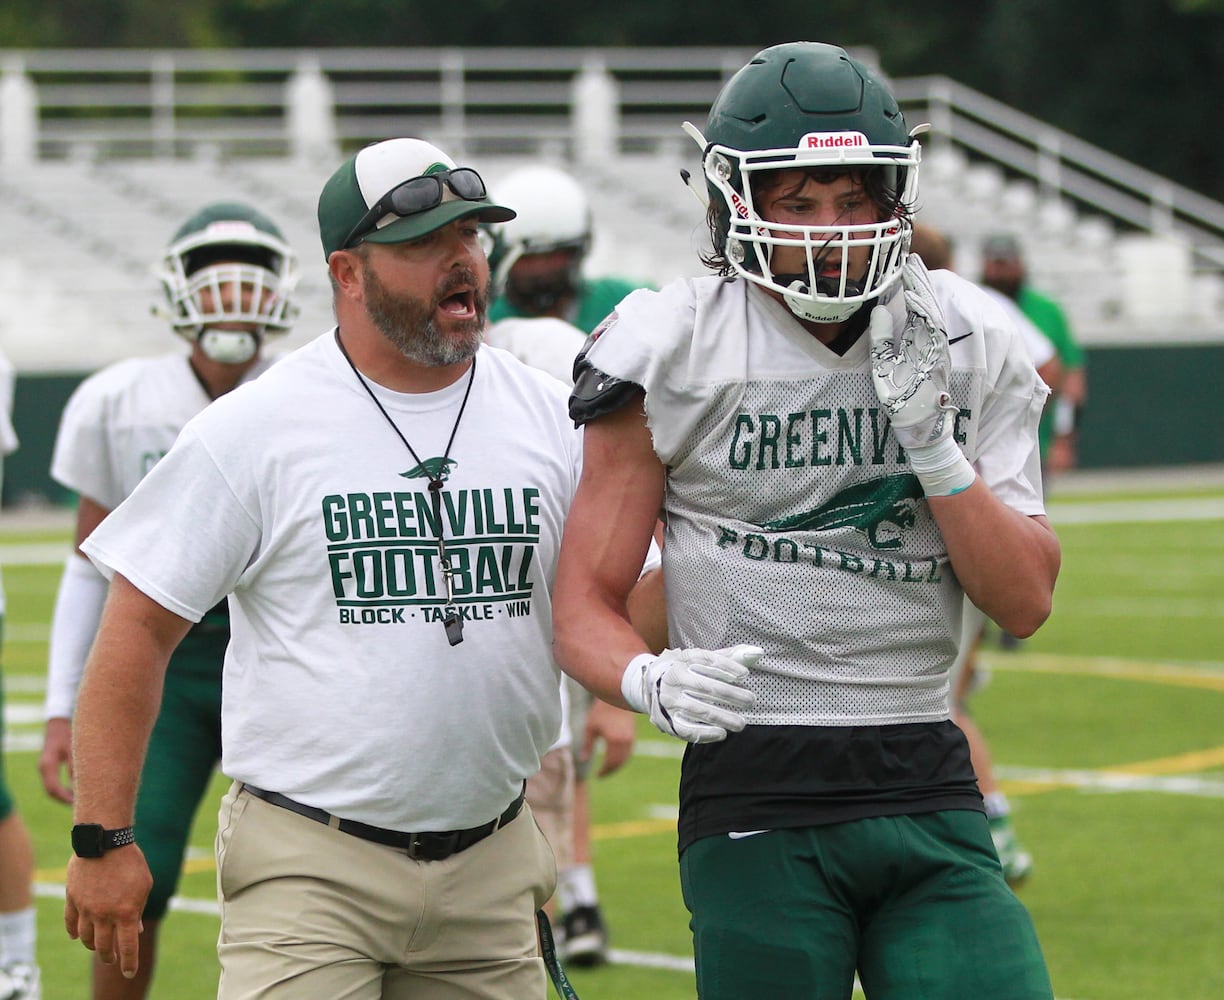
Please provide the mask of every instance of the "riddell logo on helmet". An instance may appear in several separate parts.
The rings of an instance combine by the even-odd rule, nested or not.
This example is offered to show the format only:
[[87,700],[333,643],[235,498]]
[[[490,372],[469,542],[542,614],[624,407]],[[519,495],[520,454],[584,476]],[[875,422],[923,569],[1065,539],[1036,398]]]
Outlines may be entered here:
[[827,150],[868,146],[867,136],[860,132],[833,132],[831,133],[806,133],[799,142],[799,148],[810,150]]

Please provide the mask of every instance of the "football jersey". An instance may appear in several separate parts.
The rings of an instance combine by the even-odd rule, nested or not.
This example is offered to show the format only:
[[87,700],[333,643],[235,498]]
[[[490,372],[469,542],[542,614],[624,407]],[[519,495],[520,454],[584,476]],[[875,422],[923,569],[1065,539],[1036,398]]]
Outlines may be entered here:
[[[686,747],[680,782],[679,850],[705,836],[952,809],[983,809],[967,744],[950,717],[949,674],[960,631],[962,593],[923,491],[883,414],[870,377],[869,338],[863,334],[840,356],[811,336],[782,304],[744,280],[703,277],[631,294],[595,335],[584,361],[614,393],[616,379],[642,386],[653,447],[666,470],[664,567],[671,646],[719,649],[743,642],[764,647],[746,682],[758,697],[745,729],[723,741]],[[1004,502],[1025,515],[1043,512],[1034,430],[1047,393],[1013,324],[980,290],[946,271],[931,275],[950,333],[956,440],[987,485]]]
[[[183,426],[210,403],[209,395],[193,371],[185,353],[124,360],[107,367],[84,380],[71,395],[62,415],[52,456],[51,475],[55,481],[111,511],[130,494],[158,460],[167,453]],[[254,364],[243,380],[250,381],[268,368],[272,361],[262,358]]]
[[[948,671],[959,641],[962,592],[923,492],[888,424],[872,383],[866,335],[838,356],[809,334],[783,305],[744,280],[710,277],[679,280],[658,292],[637,291],[623,301],[588,351],[586,361],[597,370],[644,387],[646,415],[656,452],[666,468],[664,564],[672,645],[714,649],[750,642],[766,649],[748,682],[759,698],[748,716],[749,724],[835,726],[939,721],[950,717]],[[956,440],[992,492],[1023,515],[1043,513],[1035,430],[1046,392],[1015,329],[982,290],[946,271],[931,276],[948,323]]]

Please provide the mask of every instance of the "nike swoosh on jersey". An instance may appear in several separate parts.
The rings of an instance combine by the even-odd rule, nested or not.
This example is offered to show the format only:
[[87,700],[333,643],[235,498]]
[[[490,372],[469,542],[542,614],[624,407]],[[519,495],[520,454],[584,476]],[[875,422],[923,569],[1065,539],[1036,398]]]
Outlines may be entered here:
[[959,336],[955,338],[950,338],[948,342],[950,346],[951,345],[956,343],[969,337],[973,335],[974,331],[970,331],[969,333]]
[[745,839],[771,831],[762,829],[763,830],[741,831],[732,831],[727,833],[728,839],[737,840]]

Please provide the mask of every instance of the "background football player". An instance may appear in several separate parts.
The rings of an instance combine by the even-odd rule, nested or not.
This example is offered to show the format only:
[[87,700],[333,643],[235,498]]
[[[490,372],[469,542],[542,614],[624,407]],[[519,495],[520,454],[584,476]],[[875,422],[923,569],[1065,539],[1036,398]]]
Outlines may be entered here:
[[[77,690],[107,592],[107,582],[80,550],[80,543],[133,489],[171,445],[183,426],[212,400],[261,373],[270,363],[261,352],[267,339],[288,332],[298,311],[292,294],[298,279],[297,258],[276,225],[265,215],[242,203],[215,203],[196,211],[176,232],[155,272],[164,289],[164,302],[155,308],[190,345],[190,352],[121,361],[87,378],[72,395],[62,415],[52,461],[52,478],[78,494],[75,551],[68,557],[56,600],[50,640],[45,738],[38,765],[47,794],[62,802],[71,803],[71,723]],[[170,661],[162,706],[142,775],[135,819],[136,837],[153,873],[154,885],[142,916],[141,964],[135,979],[124,979],[118,965],[93,960],[93,997],[98,1000],[146,997],[154,967],[157,933],[177,884],[192,821],[220,757],[221,665],[229,636],[228,609],[223,601],[192,629]]]

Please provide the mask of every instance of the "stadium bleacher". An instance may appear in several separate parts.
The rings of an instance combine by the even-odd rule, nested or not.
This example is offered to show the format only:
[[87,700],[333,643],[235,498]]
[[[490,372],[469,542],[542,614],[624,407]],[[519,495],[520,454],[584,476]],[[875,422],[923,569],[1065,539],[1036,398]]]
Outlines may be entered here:
[[[195,159],[43,162],[24,169],[6,168],[0,176],[0,229],[10,236],[0,254],[0,342],[20,371],[83,371],[138,353],[164,351],[169,345],[165,324],[150,313],[160,291],[149,273],[181,219],[207,201],[235,198],[260,206],[281,225],[303,265],[299,297],[304,310],[293,340],[309,338],[330,324],[330,295],[317,238],[315,199],[328,171],[284,156],[229,160]],[[1175,241],[1118,232],[1100,217],[1079,216],[1065,203],[1041,202],[1030,184],[1005,181],[993,167],[957,163],[954,154],[934,153],[923,164],[920,219],[952,234],[958,270],[971,277],[979,271],[979,244],[987,233],[1006,229],[1021,235],[1035,282],[1060,299],[1087,342],[1116,342],[1142,335],[1156,308],[1218,329],[1224,298],[1218,275],[1194,275],[1186,251]],[[589,266],[593,273],[615,273],[656,284],[702,270],[696,254],[707,242],[700,205],[682,185],[679,159],[626,154],[604,168],[582,172],[592,196],[596,236]],[[522,156],[473,159],[495,193],[498,179],[526,161]]]
[[[550,161],[576,172],[591,193],[596,235],[587,268],[658,285],[680,275],[702,273],[698,253],[709,244],[701,206],[680,180],[681,167],[699,174],[699,149],[679,128],[685,118],[699,123],[719,85],[746,57],[740,50],[581,49],[241,51],[26,52],[12,54],[0,72],[0,332],[0,347],[16,365],[26,437],[13,476],[30,478],[45,468],[42,413],[75,379],[121,358],[175,349],[165,322],[150,312],[161,293],[150,271],[179,223],[206,201],[235,198],[255,204],[277,220],[301,259],[300,321],[281,347],[299,346],[331,326],[330,291],[317,237],[315,205],[322,183],[344,154],[377,137],[420,134],[482,171],[495,195],[499,179],[524,162]],[[1061,301],[1080,340],[1130,382],[1152,370],[1143,348],[1181,344],[1187,364],[1167,370],[1164,393],[1204,408],[1184,372],[1214,364],[1224,348],[1224,208],[941,77],[892,81],[909,120],[936,126],[925,138],[918,219],[951,235],[957,271],[972,278],[980,272],[980,243],[989,232],[1010,231],[1021,240],[1034,284]],[[1098,390],[1084,443],[1089,462],[1149,461],[1112,442],[1137,439],[1145,418]],[[1135,425],[1136,434],[1120,434],[1120,419]],[[1164,444],[1151,457],[1177,459]],[[245,75],[264,82],[244,90]]]

